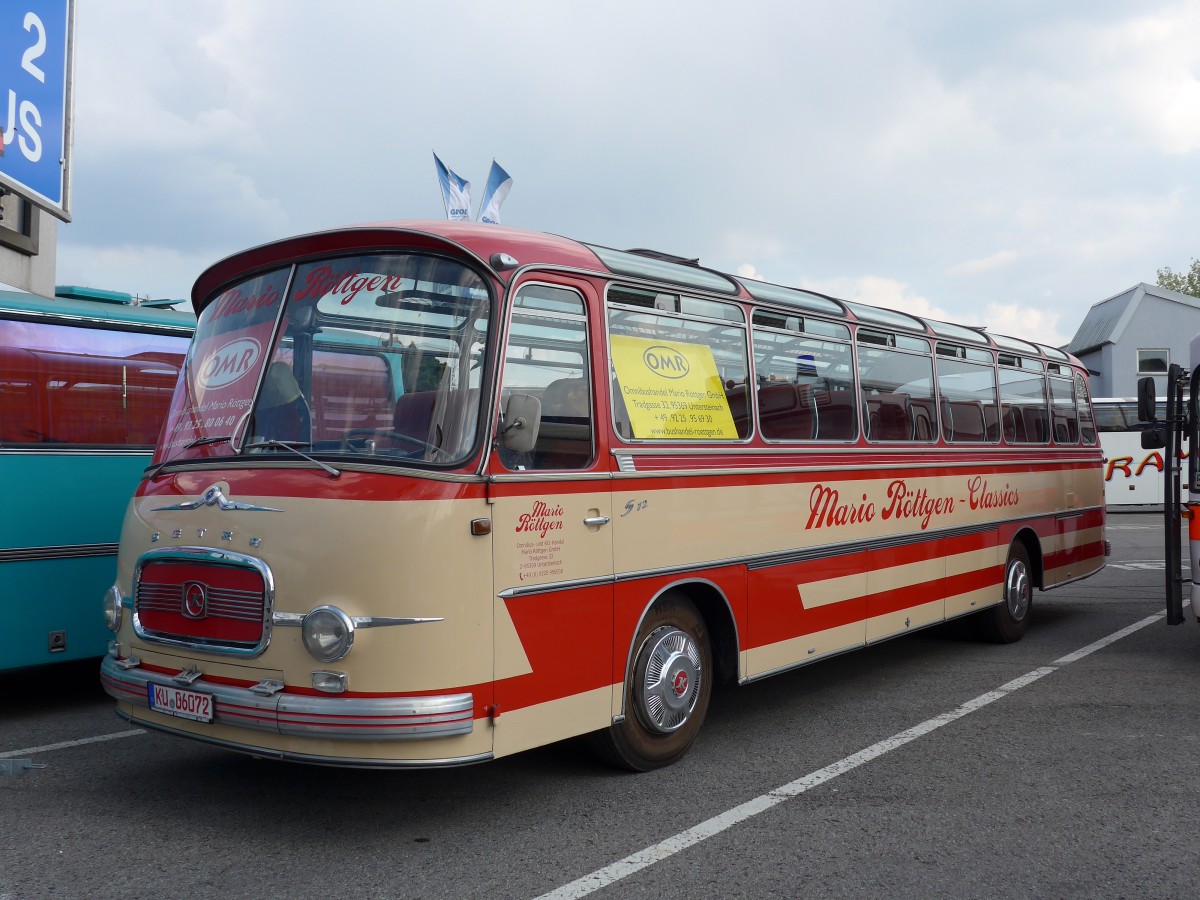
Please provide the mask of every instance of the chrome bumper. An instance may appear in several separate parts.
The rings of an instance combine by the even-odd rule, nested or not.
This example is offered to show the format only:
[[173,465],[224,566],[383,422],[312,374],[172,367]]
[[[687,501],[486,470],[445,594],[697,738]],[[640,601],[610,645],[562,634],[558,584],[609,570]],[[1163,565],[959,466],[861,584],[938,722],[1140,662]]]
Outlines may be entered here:
[[[208,682],[202,676],[185,687],[189,690],[212,695],[214,703],[214,724],[265,731],[283,735],[353,741],[430,739],[469,734],[473,729],[473,694],[465,693],[438,696],[374,698],[298,695],[284,691],[268,695],[256,693],[246,688]],[[116,699],[149,709],[148,684],[183,687],[170,675],[122,665],[113,656],[105,656],[101,668],[101,681],[106,692]]]

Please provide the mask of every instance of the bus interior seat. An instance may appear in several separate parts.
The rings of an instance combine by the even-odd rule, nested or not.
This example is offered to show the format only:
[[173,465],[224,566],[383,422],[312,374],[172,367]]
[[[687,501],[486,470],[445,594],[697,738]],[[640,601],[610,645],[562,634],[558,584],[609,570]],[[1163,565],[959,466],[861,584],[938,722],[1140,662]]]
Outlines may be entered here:
[[822,440],[849,440],[855,438],[857,414],[854,399],[854,391],[842,389],[818,390],[813,392],[813,406],[817,420],[817,439]]
[[431,436],[436,440],[439,436],[433,433],[433,415],[438,396],[438,391],[422,391],[420,392],[403,394],[396,401],[393,417],[393,429],[398,433],[428,443],[432,443]]
[[592,437],[589,382],[586,377],[574,376],[559,379],[546,386],[541,397],[541,423],[535,448],[535,465],[540,468],[579,468],[588,464],[592,454]]
[[284,441],[307,443],[311,438],[311,416],[308,405],[290,366],[279,359],[270,364],[265,377],[258,406],[255,412],[250,432],[254,436]]
[[817,419],[814,393],[809,386],[767,382],[758,388],[759,415],[763,436],[770,439],[789,440],[806,440],[815,438],[817,433]]
[[633,436],[630,418],[626,404],[623,397],[619,380],[614,376],[611,381],[612,391],[611,395],[613,407],[612,412],[615,430],[618,436],[625,439],[629,439]]
[[912,428],[913,439],[917,441],[929,442],[935,439],[936,431],[933,410],[934,406],[931,398],[913,398],[911,402]]
[[1007,443],[1028,443],[1025,427],[1024,420],[1019,409],[1005,403],[1002,408],[1001,420],[1003,437]]
[[948,401],[943,401],[943,435],[947,441],[980,442],[986,440],[987,431],[984,418],[983,405],[978,401]]
[[725,390],[726,403],[734,423],[736,431],[739,437],[745,437],[749,432],[749,407],[747,387],[745,383],[731,383]]
[[867,411],[867,436],[870,441],[903,441],[913,439],[912,418],[909,411],[909,397],[905,394],[891,394],[879,396],[871,396],[864,398],[864,404]]
[[1048,430],[1045,407],[1040,406],[1025,406],[1020,409],[1024,422],[1026,437],[1028,441],[1036,443],[1046,443],[1048,439]]
[[434,390],[403,394],[396,401],[393,417],[393,431],[453,454],[460,450],[460,437],[473,433],[478,413],[479,389],[472,388],[465,390]]

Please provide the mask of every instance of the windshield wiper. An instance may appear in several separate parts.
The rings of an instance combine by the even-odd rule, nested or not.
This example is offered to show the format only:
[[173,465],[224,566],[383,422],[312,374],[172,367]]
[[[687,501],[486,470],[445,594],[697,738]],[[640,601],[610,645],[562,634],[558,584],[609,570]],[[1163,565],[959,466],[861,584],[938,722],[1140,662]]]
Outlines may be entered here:
[[234,435],[226,436],[210,436],[197,438],[185,445],[184,449],[189,449],[200,446],[218,443],[225,441],[232,441]]
[[[234,436],[230,435],[228,436],[208,436],[197,438],[185,445],[182,449],[185,450],[205,445],[214,444],[227,441],[232,442]],[[176,461],[177,457],[173,457],[165,459],[148,471],[145,477],[149,480],[153,480],[167,464]]]
[[301,451],[299,447],[307,447],[311,446],[309,442],[289,442],[270,438],[247,443],[242,449],[280,448],[292,452],[317,466],[328,473],[331,477],[336,478],[341,474],[339,470]]

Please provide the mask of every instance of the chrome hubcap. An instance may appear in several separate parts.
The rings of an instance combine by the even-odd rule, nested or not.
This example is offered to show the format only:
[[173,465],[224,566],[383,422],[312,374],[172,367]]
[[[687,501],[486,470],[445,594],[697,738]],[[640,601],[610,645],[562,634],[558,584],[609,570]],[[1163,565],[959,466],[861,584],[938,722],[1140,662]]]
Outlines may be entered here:
[[688,721],[700,695],[702,674],[699,649],[687,633],[670,626],[663,626],[651,633],[644,644],[639,660],[638,677],[640,684],[637,713],[646,727],[659,733],[668,733],[678,730]]
[[1019,559],[1013,559],[1009,564],[1006,576],[1005,593],[1006,600],[1010,614],[1015,621],[1021,621],[1027,613],[1030,605],[1031,595],[1031,585],[1028,570],[1023,561]]

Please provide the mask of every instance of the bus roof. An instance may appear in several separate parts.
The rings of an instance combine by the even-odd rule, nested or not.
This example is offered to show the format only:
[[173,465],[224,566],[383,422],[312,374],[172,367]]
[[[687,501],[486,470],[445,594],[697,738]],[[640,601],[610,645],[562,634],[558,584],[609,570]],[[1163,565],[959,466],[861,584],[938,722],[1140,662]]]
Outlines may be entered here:
[[372,223],[295,236],[244,250],[212,265],[199,276],[192,289],[192,304],[197,313],[218,293],[248,275],[302,257],[349,252],[408,248],[464,253],[498,279],[505,282],[515,269],[533,265],[594,271],[666,283],[718,295],[793,307],[802,313],[901,329],[933,339],[972,343],[1080,365],[1078,359],[1060,349],[994,334],[981,327],[957,325],[892,310],[838,299],[811,291],[737,277],[700,266],[697,260],[644,250],[618,250],[563,237],[506,226],[446,220],[416,220]]
[[[165,332],[191,333],[195,327],[195,317],[190,311],[160,308],[156,306],[144,305],[114,301],[108,297],[82,298],[78,295],[49,297],[18,291],[0,291],[0,313],[8,318],[66,321],[78,323],[97,322],[158,330]],[[97,292],[112,296],[118,292]]]

